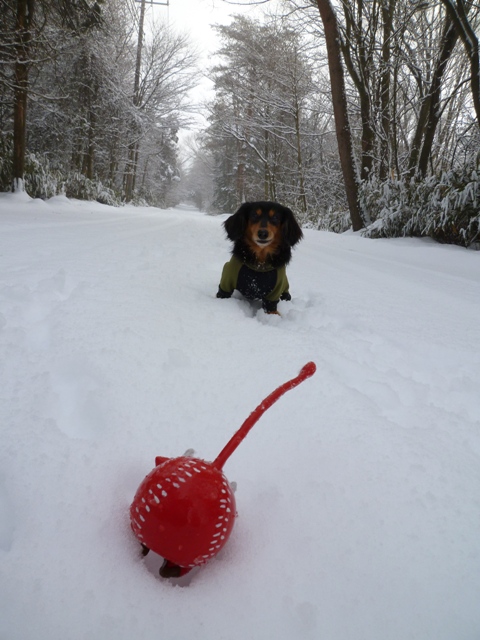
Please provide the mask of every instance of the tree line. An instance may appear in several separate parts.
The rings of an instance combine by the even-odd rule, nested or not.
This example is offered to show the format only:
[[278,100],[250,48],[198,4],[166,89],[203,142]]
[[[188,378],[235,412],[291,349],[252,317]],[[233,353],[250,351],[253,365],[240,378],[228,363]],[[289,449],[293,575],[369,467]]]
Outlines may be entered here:
[[150,23],[147,38],[140,23],[139,5],[132,0],[0,0],[0,51],[2,63],[0,67],[0,189],[26,188],[31,195],[45,197],[64,191],[70,197],[92,198],[111,203],[141,199],[165,206],[173,201],[179,174],[177,155],[177,132],[189,119],[188,92],[195,84],[197,54],[186,36],[177,34],[161,24]]
[[[338,141],[353,228],[360,229],[373,219],[375,223],[369,230],[371,236],[396,234],[431,235],[439,240],[457,242],[468,245],[478,240],[480,229],[478,198],[479,130],[480,124],[479,43],[476,34],[479,26],[480,4],[468,1],[455,0],[395,2],[391,0],[340,2],[343,19],[338,20],[330,0],[317,0],[326,38]],[[332,61],[335,66],[341,55],[359,103],[360,133],[360,177],[350,159],[352,134],[348,126],[348,107],[346,101],[336,106],[334,96],[344,94],[347,88],[342,74],[332,73]],[[463,147],[466,158],[458,162],[456,152]],[[347,123],[342,130],[338,122],[340,112]],[[458,39],[465,46],[456,48]]]
[[[351,0],[298,2],[285,1],[283,15],[267,16],[262,23],[238,16],[229,27],[220,27],[222,62],[212,70],[217,95],[210,106],[210,127],[201,134],[192,173],[196,196],[215,210],[231,210],[234,203],[257,196],[283,200],[297,211],[304,224],[336,230],[352,227],[375,237],[386,235],[432,235],[435,239],[468,245],[479,240],[480,187],[478,178],[480,138],[478,39],[480,4],[461,0]],[[213,176],[213,190],[207,193],[204,174]]]
[[192,167],[189,176],[197,204],[215,211],[231,211],[240,202],[250,199],[278,200],[292,207],[304,225],[310,220],[330,217],[333,224],[339,206],[344,209],[345,196],[334,133],[328,80],[322,70],[324,63],[322,49],[306,41],[301,28],[280,16],[270,16],[261,21],[237,15],[229,25],[216,27],[221,44],[218,54],[219,62],[211,70],[216,95],[208,105],[209,126],[199,134]]

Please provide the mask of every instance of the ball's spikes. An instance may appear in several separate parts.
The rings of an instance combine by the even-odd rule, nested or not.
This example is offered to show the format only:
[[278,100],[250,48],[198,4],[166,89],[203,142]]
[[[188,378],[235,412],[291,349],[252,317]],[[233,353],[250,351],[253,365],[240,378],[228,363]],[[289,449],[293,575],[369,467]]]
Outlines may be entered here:
[[277,388],[258,405],[256,409],[252,412],[239,429],[232,437],[211,465],[219,469],[222,469],[226,461],[240,444],[254,425],[267,409],[271,407],[282,395],[302,382],[313,375],[316,370],[316,366],[314,362],[308,362],[301,370],[298,376],[288,381]]

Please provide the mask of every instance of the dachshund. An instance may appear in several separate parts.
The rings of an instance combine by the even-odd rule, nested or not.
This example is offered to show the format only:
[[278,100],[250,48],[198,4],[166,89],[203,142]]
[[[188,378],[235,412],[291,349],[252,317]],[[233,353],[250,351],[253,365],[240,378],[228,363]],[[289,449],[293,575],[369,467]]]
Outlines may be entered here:
[[286,272],[286,266],[291,258],[291,248],[302,239],[303,233],[290,209],[275,202],[265,201],[243,203],[236,213],[230,216],[224,223],[227,236],[233,243],[232,258],[224,266],[216,298],[230,298],[235,288],[248,300],[261,300],[264,311],[270,314],[278,314],[277,307],[279,300],[291,300]]

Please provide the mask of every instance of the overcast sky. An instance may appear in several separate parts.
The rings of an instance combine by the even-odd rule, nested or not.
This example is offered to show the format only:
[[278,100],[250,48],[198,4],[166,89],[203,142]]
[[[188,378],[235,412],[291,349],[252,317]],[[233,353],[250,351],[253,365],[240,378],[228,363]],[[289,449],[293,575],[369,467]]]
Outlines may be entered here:
[[[154,12],[155,17],[165,19],[169,25],[177,31],[189,34],[193,43],[198,47],[202,54],[202,67],[206,70],[210,63],[212,55],[218,47],[219,42],[211,25],[218,24],[228,24],[231,20],[231,15],[237,13],[254,16],[261,14],[266,4],[254,5],[247,4],[253,0],[237,0],[239,4],[233,4],[223,0],[170,0],[168,6],[151,6],[147,1],[148,13]],[[208,92],[209,83],[205,80],[194,94],[199,97]],[[267,4],[274,5],[274,0]]]
[[253,0],[237,0],[236,4],[230,3],[225,0],[170,0],[169,6],[160,8],[165,12],[171,25],[179,30],[189,32],[193,40],[207,52],[212,52],[216,47],[215,34],[211,27],[214,23],[229,24],[231,14],[240,13],[251,15],[259,14],[265,5],[247,4]]

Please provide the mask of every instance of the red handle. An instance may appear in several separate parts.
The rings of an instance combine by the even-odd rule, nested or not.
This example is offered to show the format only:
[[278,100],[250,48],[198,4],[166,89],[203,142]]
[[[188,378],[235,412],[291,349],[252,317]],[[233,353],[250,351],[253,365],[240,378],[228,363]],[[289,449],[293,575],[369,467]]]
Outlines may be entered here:
[[239,429],[232,437],[211,465],[221,470],[227,460],[246,436],[250,430],[267,409],[271,407],[282,395],[302,382],[313,375],[316,370],[316,366],[314,362],[308,362],[301,370],[298,376],[288,381],[277,388],[252,412]]

